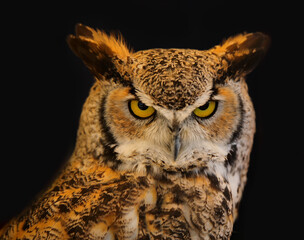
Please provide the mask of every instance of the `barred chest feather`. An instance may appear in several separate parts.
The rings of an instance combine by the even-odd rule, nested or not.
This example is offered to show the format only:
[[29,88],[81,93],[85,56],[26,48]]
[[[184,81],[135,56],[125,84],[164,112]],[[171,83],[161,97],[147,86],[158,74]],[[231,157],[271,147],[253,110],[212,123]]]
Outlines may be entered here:
[[[182,177],[174,173],[169,173],[160,179],[156,179],[150,176],[142,176],[131,173],[117,173],[108,168],[95,164],[84,171],[79,166],[70,168],[69,172],[65,172],[43,197],[25,214],[16,221],[6,232],[7,237],[18,231],[17,238],[48,239],[51,235],[51,239],[181,239],[229,239],[232,229],[233,222],[231,193],[227,183],[213,176],[198,176]],[[75,161],[75,165],[80,164]]]

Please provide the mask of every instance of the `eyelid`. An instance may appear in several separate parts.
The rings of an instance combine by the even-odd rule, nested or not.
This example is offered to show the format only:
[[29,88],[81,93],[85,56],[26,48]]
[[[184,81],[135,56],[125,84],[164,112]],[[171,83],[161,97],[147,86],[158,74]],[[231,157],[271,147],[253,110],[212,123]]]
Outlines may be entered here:
[[147,119],[155,115],[156,110],[151,106],[148,106],[143,103],[147,108],[143,109],[140,108],[138,104],[143,102],[139,101],[141,100],[136,99],[132,99],[128,101],[128,105],[130,113],[136,118],[140,119],[142,120]]
[[[214,100],[209,100],[209,101],[205,103],[205,104],[198,107],[193,111],[193,115],[198,118],[203,119],[207,119],[211,117],[216,113],[218,106],[218,101]],[[202,108],[203,107],[205,108]]]

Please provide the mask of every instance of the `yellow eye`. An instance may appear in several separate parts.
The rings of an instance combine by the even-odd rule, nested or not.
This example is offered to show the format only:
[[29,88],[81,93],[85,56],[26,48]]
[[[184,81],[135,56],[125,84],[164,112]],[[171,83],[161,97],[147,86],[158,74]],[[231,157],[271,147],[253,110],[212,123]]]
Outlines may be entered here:
[[130,101],[129,102],[129,109],[133,116],[137,117],[138,118],[143,119],[151,117],[155,112],[155,109],[153,107],[149,106],[147,106],[143,103],[137,100],[132,100]]
[[215,112],[217,108],[217,102],[212,100],[210,100],[205,104],[195,109],[193,113],[198,117],[203,118],[211,117]]

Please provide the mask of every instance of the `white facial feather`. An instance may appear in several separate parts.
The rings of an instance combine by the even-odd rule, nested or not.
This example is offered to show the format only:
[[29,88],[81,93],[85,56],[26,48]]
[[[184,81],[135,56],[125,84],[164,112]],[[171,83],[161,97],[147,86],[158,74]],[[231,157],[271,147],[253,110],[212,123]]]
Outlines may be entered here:
[[237,195],[238,195],[237,193],[240,182],[240,177],[239,173],[235,173],[234,175],[230,174],[228,176],[228,182],[230,183],[231,191],[233,199],[237,199]]

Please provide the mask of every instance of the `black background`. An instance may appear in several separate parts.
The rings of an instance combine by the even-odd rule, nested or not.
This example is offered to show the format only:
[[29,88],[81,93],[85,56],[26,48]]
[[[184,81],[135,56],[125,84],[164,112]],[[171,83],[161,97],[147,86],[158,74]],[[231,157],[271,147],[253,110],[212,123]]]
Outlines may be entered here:
[[303,60],[301,53],[303,35],[299,10],[303,6],[284,1],[250,1],[246,2],[226,1],[168,1],[164,0],[144,1],[111,1],[111,3],[102,0],[97,3],[89,1],[75,1],[69,4],[65,2],[60,3],[41,1],[34,3],[21,3],[14,2],[1,8],[1,56],[2,60],[1,93],[1,128],[0,203],[0,224],[4,224],[13,216],[19,213],[52,179],[56,172],[69,157],[74,147],[81,108],[93,82],[92,76],[79,59],[75,57],[66,44],[67,34],[73,34],[75,24],[80,22],[87,25],[107,31],[121,32],[127,42],[135,51],[152,48],[182,48],[207,49],[221,42],[223,38],[242,32],[262,31],[272,38],[272,43],[268,53],[257,69],[248,76],[248,86],[257,112],[257,129],[247,184],[240,210],[240,215],[235,225],[232,240],[243,239],[298,239],[297,232],[303,223],[303,202],[301,170],[304,158],[303,149],[302,107],[301,93],[303,77],[299,74]]

